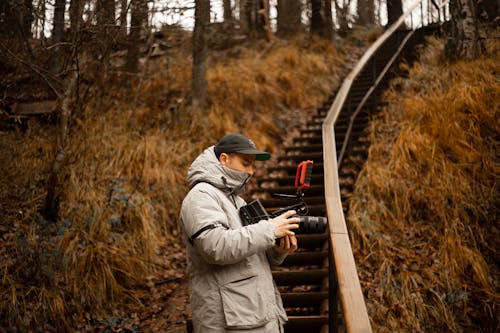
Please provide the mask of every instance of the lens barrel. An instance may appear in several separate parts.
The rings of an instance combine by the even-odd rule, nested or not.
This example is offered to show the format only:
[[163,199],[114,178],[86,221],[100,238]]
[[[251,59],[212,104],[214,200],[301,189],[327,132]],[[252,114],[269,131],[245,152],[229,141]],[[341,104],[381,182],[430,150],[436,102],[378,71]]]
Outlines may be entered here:
[[326,229],[327,223],[327,218],[323,217],[315,216],[298,216],[300,221],[299,222],[299,227],[298,232],[301,233],[307,234],[318,233],[324,233]]

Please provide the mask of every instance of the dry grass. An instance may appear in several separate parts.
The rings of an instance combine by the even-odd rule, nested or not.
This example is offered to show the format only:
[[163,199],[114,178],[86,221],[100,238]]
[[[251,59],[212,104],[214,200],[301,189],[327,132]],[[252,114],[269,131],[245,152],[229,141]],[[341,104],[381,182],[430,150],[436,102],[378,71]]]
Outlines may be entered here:
[[[0,275],[0,322],[5,326],[22,331],[74,331],[74,323],[89,321],[116,312],[119,307],[141,303],[140,290],[156,271],[170,272],[167,262],[159,262],[158,248],[180,243],[177,217],[181,201],[187,190],[185,177],[189,164],[198,153],[228,131],[241,131],[251,136],[260,148],[274,151],[287,134],[282,123],[287,109],[318,107],[338,85],[343,55],[332,46],[304,37],[291,42],[279,41],[270,46],[266,43],[239,48],[237,56],[227,56],[223,59],[211,59],[208,74],[208,90],[209,106],[206,111],[194,110],[189,107],[191,65],[188,50],[170,50],[166,57],[148,61],[143,78],[130,82],[132,89],[124,90],[118,72],[107,77],[109,90],[102,93],[90,90],[90,99],[82,113],[74,114],[69,141],[69,162],[61,176],[59,220],[54,223],[43,219],[38,213],[45,196],[45,184],[54,156],[55,138],[53,124],[35,125],[30,133],[2,132],[0,136],[1,162],[4,173],[0,180],[0,215],[6,222],[0,225],[4,243]],[[171,251],[178,251],[179,246],[171,246]]]
[[443,65],[440,60],[442,41],[431,39],[419,62],[411,68],[409,78],[395,80],[384,98],[388,105],[372,126],[372,144],[367,162],[358,181],[351,203],[351,210],[348,221],[358,261],[362,284],[367,294],[368,309],[376,332],[492,332],[499,329],[498,314],[500,303],[499,282],[498,211],[500,204],[498,185],[500,162],[498,152],[500,84],[498,78],[500,59],[497,46],[490,49],[489,56],[475,61]]

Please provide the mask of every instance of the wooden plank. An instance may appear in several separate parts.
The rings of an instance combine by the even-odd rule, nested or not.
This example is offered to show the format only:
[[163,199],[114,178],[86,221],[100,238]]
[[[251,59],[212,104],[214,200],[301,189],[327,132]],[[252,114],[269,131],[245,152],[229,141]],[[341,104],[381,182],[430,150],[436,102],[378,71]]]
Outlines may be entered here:
[[321,285],[324,278],[328,276],[328,272],[327,269],[312,269],[308,270],[303,270],[277,271],[273,271],[272,274],[275,281],[278,286],[282,286],[287,285],[289,286],[294,285]]
[[318,316],[288,316],[288,322],[284,325],[285,332],[289,333],[293,333],[318,332],[321,328],[323,326],[328,324],[328,316],[324,315]]
[[46,100],[48,101],[43,101],[24,103],[15,103],[12,107],[12,114],[17,115],[33,115],[51,113],[55,111],[57,107],[57,101]]
[[326,258],[328,258],[328,251],[306,251],[302,252],[297,252],[287,255],[284,261],[280,266],[283,267],[289,266],[310,265],[321,265]]
[[282,293],[281,295],[283,303],[285,307],[300,307],[315,306],[319,306],[323,300],[328,299],[328,292],[324,291],[319,292],[302,292]]

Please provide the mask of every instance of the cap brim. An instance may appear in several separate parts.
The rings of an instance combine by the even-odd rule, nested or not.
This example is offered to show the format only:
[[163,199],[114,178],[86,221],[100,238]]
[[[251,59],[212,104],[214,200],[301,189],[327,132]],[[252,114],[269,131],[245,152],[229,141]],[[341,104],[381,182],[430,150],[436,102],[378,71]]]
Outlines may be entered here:
[[238,150],[237,153],[245,154],[254,155],[256,156],[256,160],[261,161],[265,161],[270,159],[271,155],[270,153],[256,150],[257,149],[241,149],[243,150]]

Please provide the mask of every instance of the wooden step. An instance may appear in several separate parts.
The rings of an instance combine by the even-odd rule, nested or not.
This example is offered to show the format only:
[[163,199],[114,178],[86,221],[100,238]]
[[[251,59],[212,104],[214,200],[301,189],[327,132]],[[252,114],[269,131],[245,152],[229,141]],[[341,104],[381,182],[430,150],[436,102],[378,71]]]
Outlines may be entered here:
[[320,152],[316,152],[302,153],[294,155],[290,154],[278,156],[278,161],[294,161],[299,162],[307,160],[312,160],[315,162],[324,160],[323,159],[323,153],[322,151]]
[[328,325],[328,315],[318,315],[314,316],[289,316],[287,322],[284,327],[286,333],[303,333],[320,332],[323,325]]
[[[328,251],[305,251],[303,252],[295,252],[291,254],[287,255],[284,262],[280,266],[282,267],[304,265],[302,266],[316,265],[321,266],[328,257]],[[298,245],[300,249],[300,242]]]
[[323,279],[328,277],[328,269],[310,269],[306,270],[277,271],[272,272],[274,280],[278,286],[284,286],[313,285],[320,285],[323,283]]
[[[294,195],[297,193],[297,189],[293,186],[276,186],[278,187],[266,188],[258,188],[253,190],[253,193],[259,193],[266,192],[280,194],[287,194]],[[303,191],[308,195],[315,195],[319,194],[324,195],[324,186],[325,185],[322,184],[318,185],[311,185],[309,189]],[[287,205],[285,204],[285,206],[289,206]]]
[[[295,176],[297,168],[297,164],[292,164],[294,165],[279,165],[274,167],[270,167],[267,169],[269,173],[274,172],[279,172],[283,171]],[[321,162],[315,162],[313,166],[313,172],[323,172],[323,163]]]
[[324,232],[326,233],[320,234],[300,234],[296,235],[298,243],[301,249],[305,249],[322,248],[328,240],[328,233]]
[[297,145],[286,147],[284,148],[285,154],[286,155],[292,154],[313,153],[323,153],[323,148],[322,144],[316,144],[312,145],[307,145],[309,146],[303,145]]
[[[260,199],[261,203],[266,209],[270,209],[274,207],[282,207],[289,206],[291,203],[287,200],[285,200],[277,198],[272,198],[268,199]],[[324,205],[325,203],[325,199],[323,195],[319,196],[307,195],[303,198],[308,208],[309,206],[320,205]]]
[[316,306],[320,304],[324,300],[328,299],[329,295],[328,291],[321,291],[319,292],[300,292],[282,293],[281,296],[283,301],[284,307],[299,307]]
[[[287,176],[267,177],[262,178],[258,180],[259,185],[260,184],[268,182],[275,182],[281,185],[294,184],[296,176],[288,175]],[[323,173],[315,174],[314,173],[314,166],[313,169],[313,173],[311,176],[311,183],[315,184],[322,183],[323,183],[324,179],[324,177]]]

